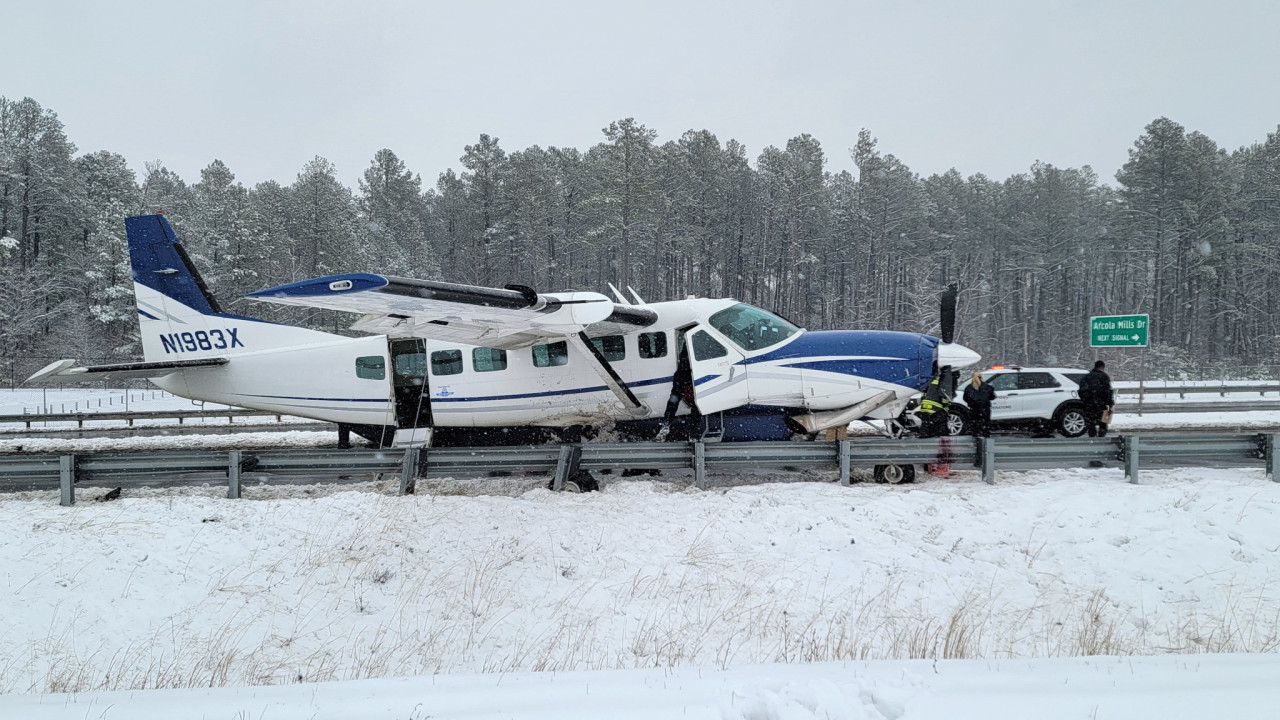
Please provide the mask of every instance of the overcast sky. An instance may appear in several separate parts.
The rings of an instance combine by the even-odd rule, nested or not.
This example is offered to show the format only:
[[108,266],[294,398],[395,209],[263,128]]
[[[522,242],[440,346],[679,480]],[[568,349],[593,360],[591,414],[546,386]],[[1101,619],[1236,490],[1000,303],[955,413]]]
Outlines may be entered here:
[[1280,124],[1280,1],[1180,0],[785,2],[552,2],[323,2],[316,0],[173,2],[14,0],[0,10],[0,94],[13,99],[29,96],[58,113],[81,153],[103,149],[123,154],[135,169],[157,158],[192,183],[212,159],[222,159],[246,186],[268,179],[291,183],[305,162],[319,154],[333,161],[351,187],[379,148],[389,147],[430,185],[483,132],[497,137],[508,152],[534,145],[588,147],[601,141],[608,122],[632,116],[670,140],[693,128],[745,143],[753,162],[762,149],[806,132],[821,140],[831,170],[852,169],[848,153],[862,127],[922,176],[955,168],[1003,179],[1039,160],[1068,168],[1089,164],[1109,183],[1147,122],[1164,115],[1230,149],[1262,140]]

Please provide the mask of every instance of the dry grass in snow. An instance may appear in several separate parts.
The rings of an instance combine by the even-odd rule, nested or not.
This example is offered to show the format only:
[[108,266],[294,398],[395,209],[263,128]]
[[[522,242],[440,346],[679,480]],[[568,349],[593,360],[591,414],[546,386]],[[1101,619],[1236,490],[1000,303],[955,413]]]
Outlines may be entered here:
[[395,497],[381,487],[248,489],[245,501],[225,500],[220,489],[150,491],[118,501],[61,508],[44,496],[0,497],[0,561],[6,622],[0,632],[0,692],[47,692],[317,681],[447,672],[591,669],[891,658],[989,658],[1218,652],[1274,652],[1280,645],[1280,491],[1255,471],[1189,470],[1145,474],[1146,486],[1126,485],[1115,470],[1002,473],[1000,486],[983,486],[972,473],[900,487],[797,483],[728,487],[703,492],[661,481],[612,482],[600,494],[553,494],[522,478],[495,478],[483,484],[424,481],[417,496]]

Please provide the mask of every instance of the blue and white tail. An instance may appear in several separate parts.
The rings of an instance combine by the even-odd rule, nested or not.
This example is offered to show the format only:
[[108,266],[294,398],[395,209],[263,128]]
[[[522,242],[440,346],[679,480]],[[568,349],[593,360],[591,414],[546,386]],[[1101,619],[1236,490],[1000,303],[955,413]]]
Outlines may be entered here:
[[125,218],[144,357],[147,362],[156,362],[232,356],[266,350],[336,340],[341,336],[289,326],[285,326],[223,312],[192,263],[183,246],[164,216],[158,214]]

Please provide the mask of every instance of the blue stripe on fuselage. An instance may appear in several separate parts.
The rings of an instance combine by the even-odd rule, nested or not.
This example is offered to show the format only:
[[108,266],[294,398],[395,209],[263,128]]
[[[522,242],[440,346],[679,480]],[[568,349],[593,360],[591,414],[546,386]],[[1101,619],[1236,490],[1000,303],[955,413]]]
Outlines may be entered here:
[[[745,364],[749,365],[772,361],[781,366],[845,374],[920,389],[931,379],[938,340],[932,336],[893,331],[849,330],[806,331],[793,341],[771,352],[746,359]],[[868,359],[868,356],[889,359]]]
[[[533,398],[602,392],[610,390],[606,385],[550,391],[489,396],[453,397],[430,397],[430,403],[437,403],[477,402]],[[670,376],[648,380],[626,383],[627,387],[634,388],[672,382],[673,378]]]

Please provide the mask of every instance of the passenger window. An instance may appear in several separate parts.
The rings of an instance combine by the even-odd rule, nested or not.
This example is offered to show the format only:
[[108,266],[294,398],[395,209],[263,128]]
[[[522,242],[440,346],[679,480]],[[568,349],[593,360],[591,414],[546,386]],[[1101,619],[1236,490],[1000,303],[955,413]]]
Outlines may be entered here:
[[535,367],[565,366],[568,362],[567,342],[562,341],[543,345],[533,346],[532,350],[533,362]]
[[432,352],[430,357],[431,371],[432,375],[437,376],[459,374],[463,371],[462,354],[461,350],[444,350]]
[[987,378],[987,383],[991,386],[994,391],[1006,391],[1018,388],[1018,373],[1004,373]]
[[363,379],[385,380],[385,372],[385,361],[383,357],[379,356],[356,357],[355,364],[357,377]]
[[704,331],[700,330],[693,335],[692,340],[692,348],[695,359],[700,361],[722,357],[727,355],[727,349]]
[[1048,373],[1030,372],[1019,373],[1019,389],[1036,389],[1055,388],[1060,386],[1054,377]]
[[473,367],[476,372],[489,372],[505,370],[507,367],[507,359],[505,350],[499,349],[481,347],[473,349],[472,355],[473,363]]
[[625,357],[625,337],[620,335],[611,336],[592,338],[591,342],[595,347],[607,361],[612,362],[623,360]]
[[667,334],[664,332],[641,333],[638,338],[639,358],[648,359],[665,357],[667,354]]

